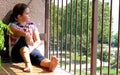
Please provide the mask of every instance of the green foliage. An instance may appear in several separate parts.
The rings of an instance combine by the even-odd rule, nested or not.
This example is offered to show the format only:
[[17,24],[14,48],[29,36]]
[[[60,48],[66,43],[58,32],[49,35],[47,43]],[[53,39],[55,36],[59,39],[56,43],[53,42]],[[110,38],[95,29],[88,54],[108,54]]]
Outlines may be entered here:
[[[102,74],[104,75],[108,75],[108,67],[104,66],[102,68]],[[115,75],[116,73],[116,69],[114,68],[110,68],[110,75]],[[100,67],[97,67],[97,72],[100,72]],[[120,71],[118,71],[118,75],[120,74]]]
[[4,46],[5,39],[4,36],[4,30],[8,30],[11,34],[13,34],[10,29],[8,25],[4,24],[0,19],[0,50],[5,50],[6,48]]
[[107,62],[108,60],[108,52],[107,51],[103,51],[102,55],[101,56],[101,52],[98,52],[97,54],[97,58],[100,59],[101,59],[102,56],[102,59],[101,61]]
[[113,48],[114,47],[118,47],[118,33],[117,33],[113,36],[112,43]]

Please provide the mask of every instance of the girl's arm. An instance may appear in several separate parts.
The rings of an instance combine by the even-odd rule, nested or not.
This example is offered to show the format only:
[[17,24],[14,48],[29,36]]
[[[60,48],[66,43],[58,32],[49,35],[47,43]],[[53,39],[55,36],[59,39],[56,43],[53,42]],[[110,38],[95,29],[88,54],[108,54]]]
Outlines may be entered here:
[[27,35],[27,33],[23,31],[16,28],[16,26],[10,26],[11,31],[12,31],[14,36],[15,36],[22,37],[20,36],[26,37]]
[[32,43],[31,38],[29,34],[28,33],[18,29],[18,28],[15,27],[17,26],[10,26],[11,31],[12,31],[14,36],[21,37],[22,36],[26,38],[26,43],[29,45],[33,45],[33,41]]
[[34,48],[36,48],[41,44],[42,44],[41,40],[40,39],[38,30],[36,29],[33,33],[34,44]]

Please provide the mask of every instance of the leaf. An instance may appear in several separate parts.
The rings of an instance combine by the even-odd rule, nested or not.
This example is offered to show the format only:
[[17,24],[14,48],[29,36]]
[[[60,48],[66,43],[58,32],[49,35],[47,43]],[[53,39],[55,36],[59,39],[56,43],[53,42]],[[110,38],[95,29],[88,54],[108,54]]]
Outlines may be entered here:
[[1,19],[0,22],[0,50],[6,50],[6,48],[4,46],[4,40],[5,42],[4,34],[4,30],[7,30],[10,34],[14,34],[13,33],[10,29],[9,26],[3,23]]

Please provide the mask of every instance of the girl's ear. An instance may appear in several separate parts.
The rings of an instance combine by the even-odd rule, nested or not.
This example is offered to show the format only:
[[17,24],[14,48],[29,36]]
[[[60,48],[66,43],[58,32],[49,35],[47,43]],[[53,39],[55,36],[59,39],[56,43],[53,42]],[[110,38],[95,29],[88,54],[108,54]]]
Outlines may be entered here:
[[21,17],[21,15],[19,15],[18,14],[17,19],[20,19]]

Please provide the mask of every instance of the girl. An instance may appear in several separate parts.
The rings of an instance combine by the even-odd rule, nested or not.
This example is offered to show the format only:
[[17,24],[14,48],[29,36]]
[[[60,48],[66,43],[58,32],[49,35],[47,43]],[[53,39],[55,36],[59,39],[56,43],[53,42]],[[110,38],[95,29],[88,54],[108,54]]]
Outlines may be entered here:
[[10,24],[10,28],[14,34],[12,35],[10,35],[12,50],[11,55],[13,60],[16,61],[24,61],[25,65],[25,68],[22,70],[25,72],[30,72],[32,71],[32,67],[31,63],[34,64],[38,65],[42,67],[48,68],[50,72],[51,71],[54,71],[57,66],[58,62],[58,59],[54,56],[52,56],[51,60],[49,60],[43,56],[42,55],[38,49],[37,51],[37,48],[41,43],[39,36],[39,33],[35,25],[35,24],[30,21],[30,15],[29,17],[30,10],[26,4],[22,3],[19,3],[15,5],[13,9],[13,13],[11,14],[10,21],[9,26]]

